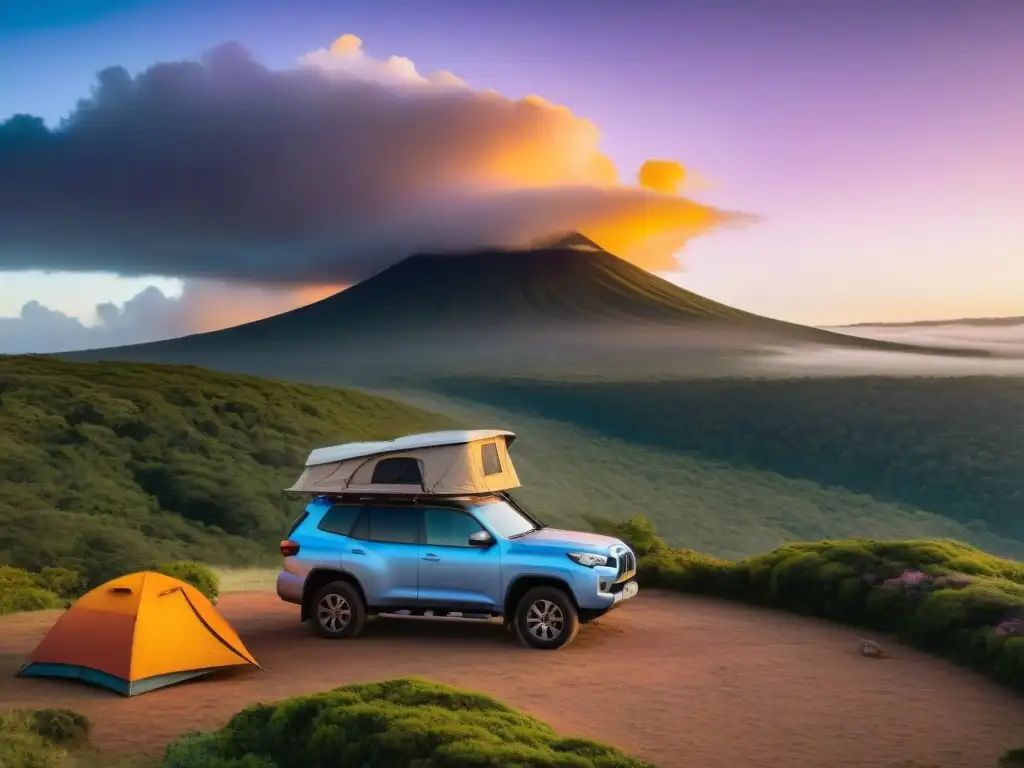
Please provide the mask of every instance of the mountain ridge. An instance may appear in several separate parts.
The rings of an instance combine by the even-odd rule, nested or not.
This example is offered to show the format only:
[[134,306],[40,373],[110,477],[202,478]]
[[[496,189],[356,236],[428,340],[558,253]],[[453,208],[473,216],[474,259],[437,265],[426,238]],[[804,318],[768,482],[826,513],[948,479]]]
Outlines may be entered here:
[[370,337],[386,337],[388,345],[443,332],[452,337],[517,334],[524,337],[540,332],[552,336],[584,330],[598,332],[659,331],[670,343],[710,338],[709,330],[719,331],[737,342],[763,345],[812,344],[909,353],[988,357],[990,353],[964,349],[944,349],[865,338],[764,317],[702,297],[611,254],[579,235],[566,235],[548,247],[455,254],[417,254],[391,266],[368,279],[317,302],[280,314],[234,327],[150,343],[72,353],[70,359],[98,359],[102,354],[124,360],[141,351],[144,359],[160,359],[163,351],[176,357],[221,346],[326,342],[335,347],[348,347]]
[[896,328],[905,327],[909,328],[920,327],[964,326],[985,327],[1010,327],[1018,325],[1024,325],[1024,316],[1010,316],[1006,317],[968,317],[955,319],[925,320],[899,322],[895,321],[883,322],[862,322],[830,327],[837,328],[861,328],[865,327]]

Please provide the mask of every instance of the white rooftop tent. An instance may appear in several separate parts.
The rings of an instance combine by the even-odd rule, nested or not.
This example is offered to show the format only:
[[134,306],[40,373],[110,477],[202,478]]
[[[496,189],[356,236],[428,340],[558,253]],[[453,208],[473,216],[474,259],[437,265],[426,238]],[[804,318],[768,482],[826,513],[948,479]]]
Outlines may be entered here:
[[350,443],[316,449],[310,453],[301,476],[287,492],[333,494],[348,493],[379,494],[414,494],[457,495],[496,492],[519,487],[519,480],[508,453],[508,447],[516,437],[514,433],[501,430],[467,430],[428,433],[405,436],[389,441]]

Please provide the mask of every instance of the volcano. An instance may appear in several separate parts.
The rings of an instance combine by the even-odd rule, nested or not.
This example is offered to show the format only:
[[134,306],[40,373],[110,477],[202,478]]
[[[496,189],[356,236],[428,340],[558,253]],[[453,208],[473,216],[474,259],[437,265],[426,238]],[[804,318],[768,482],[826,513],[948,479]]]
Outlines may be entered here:
[[787,347],[807,345],[925,354],[977,355],[973,350],[943,350],[873,340],[761,317],[699,296],[615,256],[578,234],[527,249],[414,255],[363,282],[313,304],[272,317],[222,330],[153,343],[73,353],[63,357],[82,360],[108,359],[197,364],[220,369],[329,383],[360,383],[384,376],[492,372],[496,367],[521,372],[554,366],[559,373],[629,371],[644,375],[708,369],[732,357]]

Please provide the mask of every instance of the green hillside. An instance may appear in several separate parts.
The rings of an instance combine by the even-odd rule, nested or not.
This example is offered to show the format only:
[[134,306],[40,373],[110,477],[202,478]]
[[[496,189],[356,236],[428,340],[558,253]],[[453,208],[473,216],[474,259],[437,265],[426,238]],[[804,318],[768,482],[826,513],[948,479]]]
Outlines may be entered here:
[[379,439],[450,426],[449,420],[368,394],[219,374],[196,368],[113,363],[84,364],[32,357],[0,357],[0,563],[36,570],[55,565],[80,570],[92,584],[112,575],[166,561],[196,559],[219,564],[244,564],[276,559],[276,543],[302,503],[280,492],[294,480],[310,447],[354,440]]
[[743,379],[562,383],[532,379],[457,377],[428,383],[435,395],[395,392],[419,406],[448,411],[460,418],[502,420],[524,437],[516,459],[525,484],[524,499],[547,507],[558,488],[586,483],[592,488],[575,488],[573,506],[609,506],[606,516],[617,518],[639,511],[655,520],[671,542],[729,557],[745,556],[789,541],[845,536],[889,538],[932,536],[962,539],[1005,555],[1024,558],[1024,379],[991,377],[931,378],[860,377],[775,380]]
[[55,565],[83,570],[91,581],[153,563],[196,558],[219,565],[259,564],[276,560],[276,543],[302,502],[281,492],[292,481],[312,446],[462,425],[494,425],[513,429],[522,437],[513,452],[524,486],[518,495],[552,524],[585,526],[592,516],[621,520],[641,513],[655,522],[670,543],[725,557],[743,557],[796,540],[866,536],[885,539],[933,537],[963,540],[999,554],[1024,559],[1024,536],[1018,511],[1024,487],[1022,430],[1024,383],[1010,379],[817,379],[782,381],[727,380],[574,384],[474,377],[422,382],[427,389],[386,392],[391,400],[354,392],[216,373],[197,368],[115,363],[69,363],[45,358],[0,357],[0,562],[36,570]]

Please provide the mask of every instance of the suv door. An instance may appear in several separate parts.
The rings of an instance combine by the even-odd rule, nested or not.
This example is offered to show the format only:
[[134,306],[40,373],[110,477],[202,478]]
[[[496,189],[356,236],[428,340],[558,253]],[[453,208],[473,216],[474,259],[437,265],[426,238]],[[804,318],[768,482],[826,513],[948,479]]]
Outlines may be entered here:
[[343,566],[355,576],[363,587],[369,606],[380,608],[396,608],[409,607],[416,603],[418,592],[418,548],[421,513],[415,506],[366,506],[350,532],[348,546],[343,554]]
[[469,546],[469,535],[485,529],[470,513],[458,509],[441,507],[425,507],[423,511],[423,542],[420,547],[421,557],[419,564],[419,605],[426,607],[447,607],[453,610],[499,610],[502,603],[500,548],[496,545],[486,548]]

